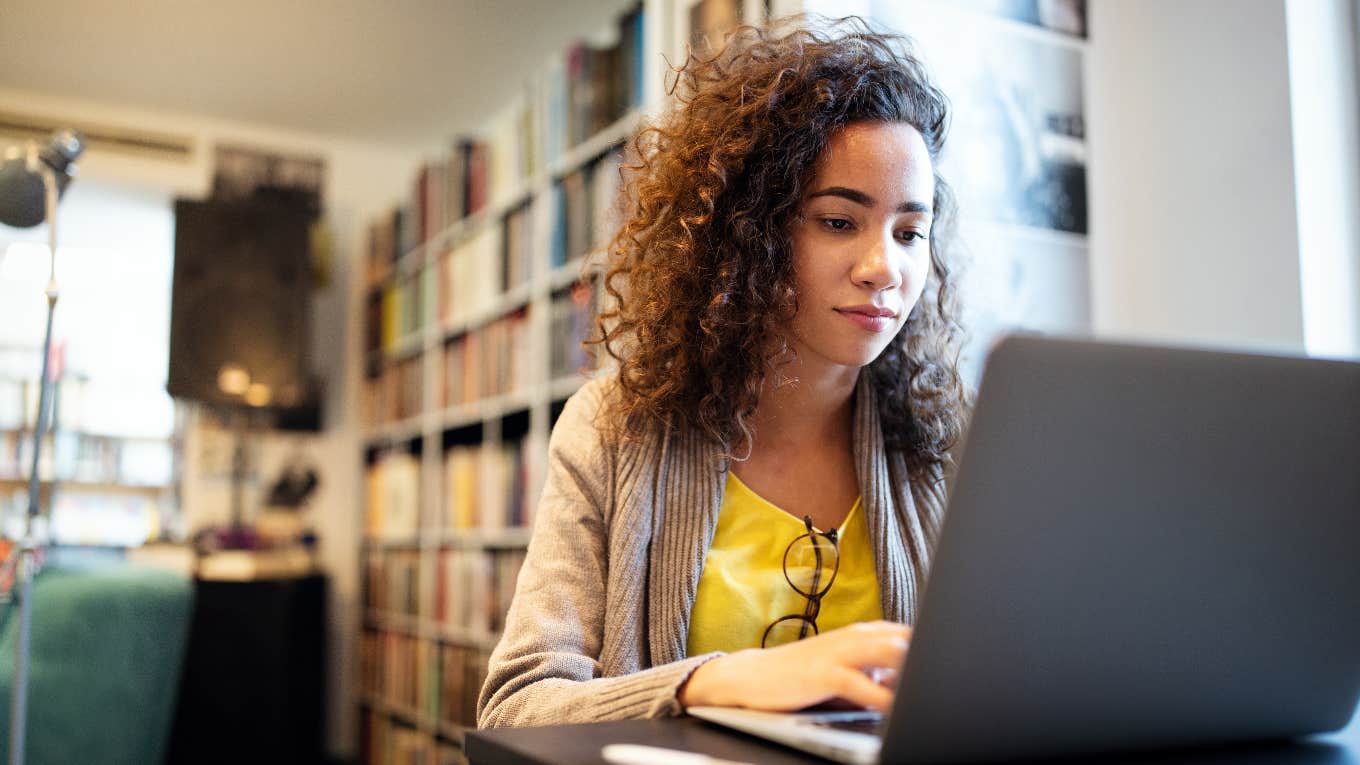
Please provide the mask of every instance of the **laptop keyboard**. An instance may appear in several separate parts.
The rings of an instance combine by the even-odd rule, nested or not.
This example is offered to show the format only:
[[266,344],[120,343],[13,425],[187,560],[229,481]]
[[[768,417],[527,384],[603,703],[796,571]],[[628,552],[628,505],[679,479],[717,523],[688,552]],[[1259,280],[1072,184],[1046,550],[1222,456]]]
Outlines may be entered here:
[[820,713],[806,717],[806,723],[818,727],[875,735],[879,733],[883,720],[882,715],[875,712],[855,711],[851,712]]

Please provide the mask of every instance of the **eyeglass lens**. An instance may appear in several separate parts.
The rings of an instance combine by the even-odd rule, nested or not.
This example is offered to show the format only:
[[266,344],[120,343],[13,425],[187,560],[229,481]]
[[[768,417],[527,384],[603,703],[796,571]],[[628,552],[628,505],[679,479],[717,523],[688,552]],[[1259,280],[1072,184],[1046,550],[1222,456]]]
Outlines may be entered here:
[[772,647],[793,642],[818,633],[816,621],[820,611],[821,599],[830,589],[838,568],[838,554],[834,530],[826,535],[812,531],[811,518],[804,518],[809,532],[795,539],[785,551],[783,565],[785,577],[794,590],[808,599],[804,613],[785,615],[768,626],[762,638],[762,647]]
[[802,536],[795,540],[786,551],[784,558],[784,571],[790,585],[798,592],[806,597],[819,597],[825,594],[830,588],[838,562],[837,546],[828,536],[815,533]]

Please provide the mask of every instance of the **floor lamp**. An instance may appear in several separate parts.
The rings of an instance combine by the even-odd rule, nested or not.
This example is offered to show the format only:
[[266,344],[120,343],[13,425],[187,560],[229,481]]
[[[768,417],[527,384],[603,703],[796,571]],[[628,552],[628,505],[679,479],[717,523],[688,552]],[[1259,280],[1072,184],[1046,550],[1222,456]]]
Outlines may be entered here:
[[50,264],[49,280],[45,292],[48,307],[42,359],[39,402],[33,436],[33,450],[23,537],[5,564],[5,571],[15,573],[10,592],[20,608],[11,706],[9,763],[21,765],[24,760],[26,723],[29,643],[35,556],[39,546],[33,524],[39,513],[39,457],[43,438],[48,428],[53,390],[48,370],[55,306],[58,296],[55,274],[57,203],[74,173],[73,161],[83,152],[83,140],[73,131],[58,131],[47,146],[40,148],[33,143],[8,152],[0,164],[0,223],[17,227],[31,227],[47,221]]

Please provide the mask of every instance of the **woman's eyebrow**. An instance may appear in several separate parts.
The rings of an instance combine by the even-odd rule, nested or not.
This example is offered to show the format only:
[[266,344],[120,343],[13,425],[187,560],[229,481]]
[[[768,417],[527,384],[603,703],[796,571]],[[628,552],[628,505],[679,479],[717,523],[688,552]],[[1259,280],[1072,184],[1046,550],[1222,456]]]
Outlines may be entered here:
[[[833,186],[807,195],[809,199],[826,196],[840,197],[869,208],[874,207],[877,203],[875,199],[861,191],[841,186]],[[932,209],[930,204],[918,201],[908,201],[897,205],[896,212],[902,213],[931,213]]]

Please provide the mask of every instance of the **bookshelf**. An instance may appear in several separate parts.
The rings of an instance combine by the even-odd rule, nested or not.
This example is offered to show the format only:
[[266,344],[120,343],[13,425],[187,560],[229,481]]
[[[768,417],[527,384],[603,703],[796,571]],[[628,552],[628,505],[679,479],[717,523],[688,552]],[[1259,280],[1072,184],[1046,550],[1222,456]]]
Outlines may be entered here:
[[[127,547],[168,536],[177,509],[175,434],[119,433],[85,418],[87,378],[72,376],[57,381],[50,409],[56,424],[40,441],[38,456],[39,505],[46,515],[42,521],[58,544]],[[12,539],[21,532],[28,505],[29,478],[33,463],[33,431],[37,415],[38,380],[0,376],[0,526]]]
[[622,144],[637,130],[646,104],[660,102],[660,57],[642,54],[659,48],[661,15],[648,0],[615,18],[609,43],[577,43],[549,61],[503,113],[489,117],[484,135],[454,141],[446,155],[418,167],[409,199],[371,224],[364,280],[365,340],[363,392],[365,494],[360,565],[362,600],[358,700],[362,762],[389,765],[460,762],[463,731],[475,723],[475,702],[528,545],[534,509],[545,479],[548,434],[565,401],[585,380],[586,357],[579,347],[602,297],[598,273],[586,273],[587,258],[612,235]]

